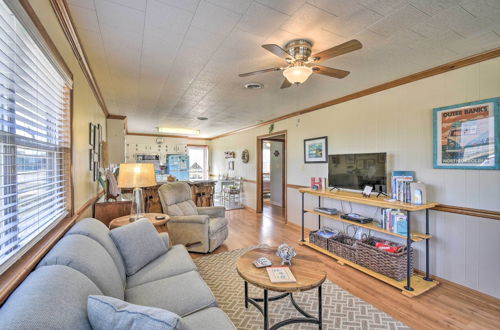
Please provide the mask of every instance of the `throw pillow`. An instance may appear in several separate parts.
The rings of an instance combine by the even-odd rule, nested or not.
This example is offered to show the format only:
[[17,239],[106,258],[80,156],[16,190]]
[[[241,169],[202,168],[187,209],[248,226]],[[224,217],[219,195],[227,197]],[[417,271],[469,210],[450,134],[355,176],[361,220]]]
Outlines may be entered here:
[[177,330],[187,330],[188,328],[184,323],[179,315],[163,309],[132,304],[112,297],[97,295],[89,295],[87,303],[87,314],[91,325],[94,330],[127,329],[136,330],[143,329],[154,330],[158,329]]
[[169,250],[164,241],[160,236],[153,225],[148,219],[142,219],[130,224],[111,230],[110,235],[120,253],[125,264],[126,272],[127,276],[131,276],[150,262]]

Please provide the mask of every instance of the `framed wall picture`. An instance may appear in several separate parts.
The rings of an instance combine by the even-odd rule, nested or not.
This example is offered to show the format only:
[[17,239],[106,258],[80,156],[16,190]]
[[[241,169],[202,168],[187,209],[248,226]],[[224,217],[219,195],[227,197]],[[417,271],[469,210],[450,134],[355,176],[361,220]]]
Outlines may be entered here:
[[89,123],[89,144],[92,148],[94,146],[95,132],[94,127],[96,126],[92,123]]
[[94,153],[92,149],[89,149],[89,171],[93,171],[94,167]]
[[327,143],[328,139],[325,135],[324,137],[320,137],[308,139],[304,139],[304,163],[326,163],[328,160],[328,145]]
[[461,169],[500,169],[499,157],[500,153],[500,118],[499,109],[500,97],[498,97],[433,109],[434,133],[434,168]]

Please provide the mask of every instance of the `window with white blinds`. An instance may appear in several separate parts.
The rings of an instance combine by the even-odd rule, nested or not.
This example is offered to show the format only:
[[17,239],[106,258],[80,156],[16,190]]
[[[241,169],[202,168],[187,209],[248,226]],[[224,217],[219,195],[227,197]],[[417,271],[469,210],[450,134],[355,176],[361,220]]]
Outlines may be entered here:
[[70,146],[71,142],[70,121],[70,94],[65,82],[52,63],[9,8],[0,0],[0,190],[0,273],[4,270],[47,231],[68,214],[70,207],[69,197],[70,191]]

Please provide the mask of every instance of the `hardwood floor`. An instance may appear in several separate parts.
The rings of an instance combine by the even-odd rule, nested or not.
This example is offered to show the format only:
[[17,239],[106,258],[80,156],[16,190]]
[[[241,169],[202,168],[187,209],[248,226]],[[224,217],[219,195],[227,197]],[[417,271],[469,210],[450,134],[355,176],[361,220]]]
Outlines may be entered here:
[[[271,219],[272,212],[267,215],[258,214],[248,209],[242,209],[225,212],[230,224],[229,237],[224,244],[213,253],[218,253],[259,244],[267,244],[271,246],[276,246],[283,242],[293,244],[299,253],[316,255],[322,262],[328,274],[328,279],[348,291],[415,329],[500,329],[500,300],[445,280],[438,279],[441,283],[438,287],[418,297],[408,298],[402,295],[400,291],[352,268],[340,265],[332,259],[308,248],[297,245],[300,238],[300,228],[292,224],[285,224],[282,218]],[[194,259],[204,255],[192,254]]]
[[276,205],[274,205],[269,202],[264,201],[263,206],[263,215],[267,217],[269,217],[275,220],[285,221],[285,209]]

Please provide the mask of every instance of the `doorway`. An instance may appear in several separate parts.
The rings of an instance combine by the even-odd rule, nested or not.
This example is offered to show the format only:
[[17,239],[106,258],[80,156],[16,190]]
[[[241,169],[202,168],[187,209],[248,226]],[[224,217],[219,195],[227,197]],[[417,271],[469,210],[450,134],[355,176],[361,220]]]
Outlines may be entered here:
[[257,137],[257,158],[258,163],[257,170],[257,212],[266,214],[275,219],[281,219],[286,223],[287,219],[286,212],[286,161],[287,157],[286,148],[286,131],[282,131]]

